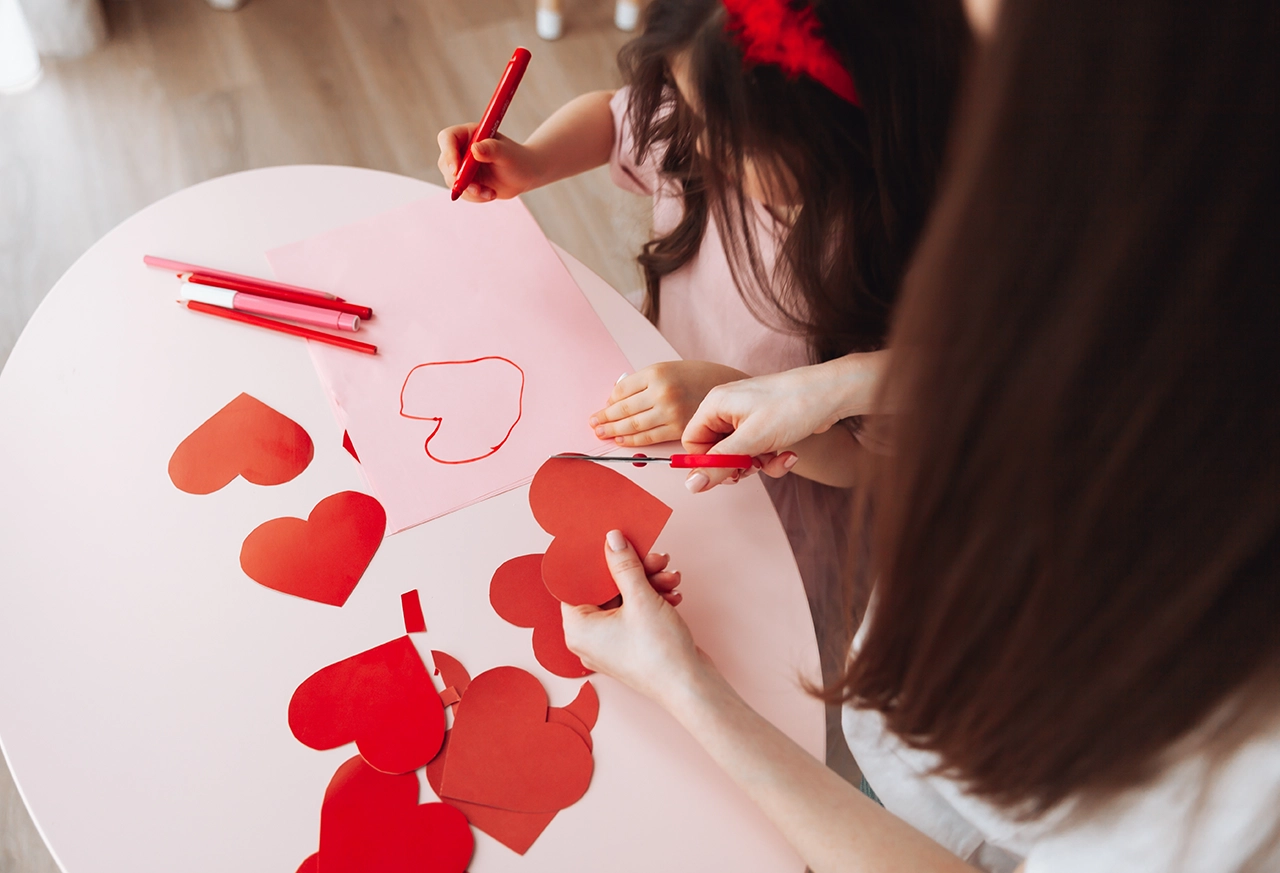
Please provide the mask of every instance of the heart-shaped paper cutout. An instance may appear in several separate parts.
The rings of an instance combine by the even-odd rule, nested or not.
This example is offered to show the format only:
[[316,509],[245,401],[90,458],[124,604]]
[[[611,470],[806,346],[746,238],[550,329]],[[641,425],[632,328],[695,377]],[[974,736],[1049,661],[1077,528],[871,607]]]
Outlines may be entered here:
[[621,530],[641,556],[648,553],[671,515],[671,509],[621,474],[593,461],[569,459],[550,459],[541,465],[530,486],[529,501],[534,517],[542,528],[554,537],[542,561],[542,577],[546,588],[558,600],[574,605],[601,605],[619,595],[608,568],[604,553],[604,537],[610,530]]
[[324,873],[464,873],[474,852],[474,838],[463,813],[444,803],[419,804],[420,785],[416,774],[390,775],[374,770],[359,756],[342,764],[327,788],[321,813],[320,846],[315,866]]
[[577,802],[588,788],[593,770],[593,755],[573,729],[547,721],[548,697],[537,679],[526,671],[510,666],[491,669],[473,678],[455,711],[449,759],[442,776],[442,797],[522,812],[553,812]]
[[377,500],[365,494],[348,491],[329,496],[317,504],[306,520],[289,517],[270,520],[255,528],[244,541],[241,552],[241,566],[248,576],[266,587],[307,599],[340,607],[345,603],[381,544],[386,524],[385,511]]
[[499,567],[491,580],[490,591],[491,604],[497,614],[515,626],[533,629],[532,646],[537,661],[552,674],[568,678],[577,678],[588,675],[592,672],[584,667],[579,658],[569,651],[565,643],[560,602],[548,592],[542,578],[543,554],[531,554],[508,560]]
[[208,494],[223,488],[239,475],[257,485],[276,485],[290,481],[306,469],[312,459],[314,449],[310,437],[300,425],[250,395],[242,393],[207,420],[181,442],[170,458],[168,469],[171,480],[178,489],[191,494]]
[[[466,816],[471,825],[484,832],[522,856],[531,846],[559,812],[519,812],[464,802],[448,798],[442,798],[443,802],[455,807]],[[448,755],[449,735],[447,731],[440,753],[426,768],[427,780],[437,794],[441,795],[443,774]]]
[[521,417],[525,374],[517,364],[503,357],[488,356],[464,361],[427,362],[414,367],[407,375],[401,393],[401,417],[436,423],[424,443],[425,453],[434,461],[444,464],[464,464],[482,460],[494,454],[506,443]]
[[404,636],[328,666],[314,673],[295,690],[288,708],[288,721],[295,738],[312,749],[328,750],[354,741],[363,759],[380,772],[396,774],[409,772],[425,765],[437,754],[444,734],[445,722],[442,703],[428,672],[409,636]]

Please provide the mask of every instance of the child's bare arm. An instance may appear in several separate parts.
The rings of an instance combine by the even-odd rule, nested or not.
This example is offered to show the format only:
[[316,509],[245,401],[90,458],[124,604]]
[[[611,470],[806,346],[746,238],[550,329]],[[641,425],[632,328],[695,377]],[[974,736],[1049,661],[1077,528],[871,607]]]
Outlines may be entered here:
[[[543,122],[522,145],[501,134],[472,146],[472,155],[481,164],[473,182],[461,196],[476,203],[511,198],[530,190],[594,168],[608,162],[613,143],[614,128],[610,102],[614,92],[600,91],[582,95],[564,105]],[[447,186],[452,186],[462,159],[462,155],[476,124],[468,123],[443,129],[437,137],[441,149],[438,165]]]

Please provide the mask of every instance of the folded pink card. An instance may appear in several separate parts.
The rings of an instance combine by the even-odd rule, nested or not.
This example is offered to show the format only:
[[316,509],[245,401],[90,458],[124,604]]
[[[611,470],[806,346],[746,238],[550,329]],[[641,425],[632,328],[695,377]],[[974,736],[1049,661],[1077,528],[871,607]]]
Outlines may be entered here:
[[400,531],[529,481],[549,455],[566,451],[599,452],[602,447],[586,421],[604,403],[617,377],[631,367],[523,204],[516,200],[483,204],[454,202],[444,192],[382,215],[268,252],[269,263],[281,281],[319,288],[373,308],[375,317],[363,324],[359,337],[380,347],[378,356],[356,355],[339,348],[309,343],[311,357],[342,429],[346,431],[370,488],[386,510],[389,532]]

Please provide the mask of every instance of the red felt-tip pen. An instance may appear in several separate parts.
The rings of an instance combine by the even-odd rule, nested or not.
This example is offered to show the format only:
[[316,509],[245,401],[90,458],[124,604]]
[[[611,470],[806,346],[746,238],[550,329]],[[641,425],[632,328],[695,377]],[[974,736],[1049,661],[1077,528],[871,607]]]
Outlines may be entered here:
[[472,182],[478,169],[478,163],[471,152],[475,143],[494,137],[531,58],[531,54],[525,47],[517,47],[514,52],[480,121],[467,144],[459,171],[451,192],[451,199],[456,201]]

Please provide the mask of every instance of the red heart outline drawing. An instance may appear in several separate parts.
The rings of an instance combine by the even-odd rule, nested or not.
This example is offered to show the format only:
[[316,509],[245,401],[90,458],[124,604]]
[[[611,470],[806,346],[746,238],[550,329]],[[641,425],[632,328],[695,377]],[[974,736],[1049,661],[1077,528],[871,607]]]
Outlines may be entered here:
[[312,459],[314,448],[310,437],[300,425],[247,393],[241,393],[187,436],[174,451],[167,466],[170,479],[177,488],[187,493],[203,495],[218,491],[239,476],[254,484],[268,486],[286,483],[304,471]]
[[449,757],[442,776],[441,797],[521,812],[554,812],[575,803],[586,793],[594,767],[592,753],[573,729],[547,720],[548,703],[545,691],[537,679],[524,670],[510,666],[491,669],[472,679],[456,710],[451,735]]
[[341,607],[354,589],[380,545],[385,531],[386,515],[380,503],[370,495],[347,491],[327,497],[314,507],[306,520],[290,517],[277,518],[261,524],[247,536],[242,546],[240,560],[242,568],[249,577],[263,586],[309,600]]
[[407,773],[426,765],[439,751],[445,728],[443,706],[430,676],[410,637],[406,635],[325,667],[308,677],[295,691],[288,706],[288,723],[296,739],[315,750],[328,750],[353,742],[366,762],[378,771],[391,774]]
[[641,556],[648,553],[671,515],[672,509],[621,474],[589,460],[553,459],[543,462],[530,485],[529,500],[533,514],[540,526],[554,537],[544,556],[541,571],[546,589],[557,599],[571,605],[601,605],[619,595],[604,556],[604,536],[611,530],[620,529]]
[[[424,451],[430,459],[438,463],[448,465],[457,465],[477,462],[493,455],[505,445],[523,415],[523,395],[526,378],[524,370],[514,362],[502,356],[484,356],[467,360],[428,362],[413,367],[406,376],[400,395],[400,416],[411,419],[435,422],[435,426],[424,442]],[[407,406],[414,405],[406,401],[406,394],[410,389],[410,384],[414,379],[414,375],[425,368],[476,365],[487,361],[500,361],[515,369],[519,375],[519,388],[516,399],[515,415],[505,433],[495,445],[487,447],[487,451],[471,457],[450,459],[440,458],[432,452],[431,444],[445,423],[445,415],[418,415],[407,411]]]
[[569,651],[565,643],[560,602],[547,591],[542,575],[543,554],[532,554],[514,558],[503,563],[495,572],[490,585],[490,602],[496,613],[506,621],[518,627],[533,628],[532,645],[536,660],[551,673],[566,678],[579,678],[593,673],[583,666],[579,658]]
[[416,774],[388,775],[372,769],[361,757],[354,757],[340,766],[327,788],[321,812],[320,851],[303,862],[303,870],[309,864],[325,873],[464,873],[474,853],[474,838],[463,812],[443,803],[419,804],[420,785]]

